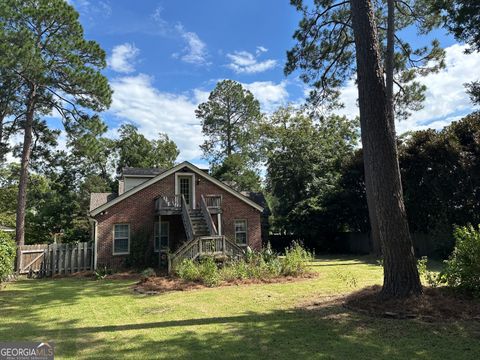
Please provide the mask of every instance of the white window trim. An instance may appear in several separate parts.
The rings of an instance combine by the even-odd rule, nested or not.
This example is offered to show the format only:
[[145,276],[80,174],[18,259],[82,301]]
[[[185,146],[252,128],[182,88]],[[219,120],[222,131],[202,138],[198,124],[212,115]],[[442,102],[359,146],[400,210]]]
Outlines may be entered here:
[[167,238],[168,248],[169,246],[169,242],[170,238],[169,233],[170,235],[170,225],[169,227],[170,222],[168,221],[162,221],[158,222],[158,221],[154,223],[154,225],[155,227],[155,224],[159,224],[160,225],[158,228],[159,246],[160,247],[156,249],[155,248],[155,234],[154,237],[154,252],[157,253],[159,252],[159,248],[160,248],[161,248],[161,225],[162,223],[166,223],[167,225]]
[[[234,231],[235,243],[237,246],[244,247],[248,246],[248,223],[247,219],[234,219]],[[245,228],[246,242],[244,245],[243,243],[241,244],[237,242],[237,238],[236,223],[238,222],[245,222]]]
[[[131,237],[130,228],[130,224],[126,223],[116,223],[113,225],[112,234],[113,239],[112,244],[112,254],[115,255],[128,255],[130,252],[130,243]],[[126,252],[115,252],[115,226],[118,225],[127,225],[128,227],[128,251]]]
[[191,177],[192,185],[192,209],[196,209],[196,190],[195,192],[196,180],[195,173],[189,172],[176,172],[175,175],[175,194],[178,195],[180,194],[180,186],[179,177],[183,177],[183,176],[187,177]]

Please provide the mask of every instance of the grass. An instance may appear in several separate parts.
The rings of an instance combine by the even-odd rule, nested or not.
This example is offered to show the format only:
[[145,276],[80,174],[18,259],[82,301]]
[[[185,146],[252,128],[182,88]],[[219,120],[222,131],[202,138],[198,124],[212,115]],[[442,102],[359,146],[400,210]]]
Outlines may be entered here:
[[480,358],[480,322],[426,323],[414,320],[403,320],[372,318],[350,312],[338,305],[332,304],[315,311],[302,309],[302,304],[311,303],[331,295],[347,293],[364,286],[381,283],[382,269],[367,258],[340,257],[325,257],[312,263],[312,268],[320,273],[318,278],[289,283],[235,286],[167,293],[157,296],[134,295],[131,290],[132,281],[116,280],[95,281],[82,279],[23,280],[10,284],[0,292],[0,340],[30,340],[55,342],[57,359],[91,358],[108,359],[120,358],[199,359],[226,358],[251,359],[265,358],[278,359],[465,359]]

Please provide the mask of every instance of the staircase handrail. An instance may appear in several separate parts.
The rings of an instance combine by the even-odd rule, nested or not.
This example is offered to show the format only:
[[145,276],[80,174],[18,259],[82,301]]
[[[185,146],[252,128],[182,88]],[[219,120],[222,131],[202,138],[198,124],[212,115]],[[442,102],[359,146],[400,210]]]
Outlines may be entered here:
[[213,236],[218,234],[215,224],[214,224],[210,213],[208,209],[204,195],[202,193],[201,198],[201,210],[207,224],[207,226],[209,230],[209,235]]
[[182,218],[184,225],[187,238],[187,242],[193,240],[194,236],[193,231],[193,227],[189,212],[184,195],[182,193]]

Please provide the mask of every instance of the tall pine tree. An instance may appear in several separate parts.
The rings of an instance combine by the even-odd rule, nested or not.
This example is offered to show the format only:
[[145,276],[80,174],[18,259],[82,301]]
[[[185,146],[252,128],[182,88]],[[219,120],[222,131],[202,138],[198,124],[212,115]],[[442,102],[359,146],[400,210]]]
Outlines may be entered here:
[[107,80],[99,71],[106,66],[105,53],[96,42],[85,40],[82,26],[79,21],[79,16],[72,6],[62,0],[4,0],[0,5],[0,38],[1,66],[19,85],[17,93],[22,100],[24,111],[20,114],[22,119],[23,141],[16,221],[16,240],[18,245],[22,245],[24,241],[25,215],[29,165],[32,153],[32,136],[35,118],[56,111],[62,118],[67,129],[73,123],[83,123],[94,112],[104,111],[110,104],[112,93]]

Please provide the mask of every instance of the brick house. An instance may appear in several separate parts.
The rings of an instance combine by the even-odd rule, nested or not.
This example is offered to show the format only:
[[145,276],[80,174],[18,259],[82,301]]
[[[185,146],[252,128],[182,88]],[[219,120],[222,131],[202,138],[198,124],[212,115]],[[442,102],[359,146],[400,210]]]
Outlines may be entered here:
[[148,242],[149,251],[158,254],[161,263],[171,265],[171,261],[197,257],[205,253],[229,255],[239,255],[248,246],[254,249],[260,249],[262,241],[262,217],[263,207],[259,205],[258,196],[249,196],[255,193],[241,193],[209,175],[207,171],[200,169],[188,162],[184,162],[169,169],[149,169],[125,168],[119,181],[118,194],[108,193],[92,193],[90,201],[90,215],[95,245],[95,267],[102,266],[117,268],[124,267],[133,241],[143,241]]

